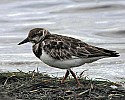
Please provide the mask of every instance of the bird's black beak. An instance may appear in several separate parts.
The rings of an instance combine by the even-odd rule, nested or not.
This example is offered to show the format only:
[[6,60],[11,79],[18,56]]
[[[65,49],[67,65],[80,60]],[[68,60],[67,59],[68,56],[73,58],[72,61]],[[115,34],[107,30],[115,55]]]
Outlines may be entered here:
[[30,38],[27,38],[22,41],[23,42],[18,43],[18,45],[24,44],[25,43],[30,42],[29,39]]

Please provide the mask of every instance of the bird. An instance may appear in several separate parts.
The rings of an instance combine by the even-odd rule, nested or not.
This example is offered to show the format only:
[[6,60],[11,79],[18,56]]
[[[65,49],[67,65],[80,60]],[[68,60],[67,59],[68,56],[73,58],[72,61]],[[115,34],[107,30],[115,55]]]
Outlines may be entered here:
[[77,86],[80,86],[80,83],[74,72],[71,69],[71,68],[78,67],[85,64],[86,63],[91,63],[100,59],[105,58],[112,57],[116,57],[121,56],[116,51],[112,50],[110,50],[102,48],[96,46],[90,45],[78,39],[71,37],[55,34],[51,32],[44,28],[34,28],[30,30],[27,37],[22,41],[19,43],[17,44],[20,45],[29,42],[30,42],[33,44],[32,48],[33,52],[37,58],[39,58],[41,61],[50,66],[53,67],[61,69],[65,69],[67,70],[65,74],[65,75],[61,81],[61,83],[65,83],[64,82],[70,73],[74,78],[76,80]]

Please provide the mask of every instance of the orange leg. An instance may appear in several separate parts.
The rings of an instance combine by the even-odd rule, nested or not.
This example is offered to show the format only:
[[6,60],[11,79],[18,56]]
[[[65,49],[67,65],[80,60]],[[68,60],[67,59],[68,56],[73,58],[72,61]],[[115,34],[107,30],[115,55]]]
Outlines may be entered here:
[[80,85],[80,83],[74,72],[70,69],[69,70],[70,72],[76,81],[77,83],[78,88]]
[[69,74],[69,70],[67,70],[67,71],[64,78],[62,79],[61,83],[65,83],[64,82],[68,76]]

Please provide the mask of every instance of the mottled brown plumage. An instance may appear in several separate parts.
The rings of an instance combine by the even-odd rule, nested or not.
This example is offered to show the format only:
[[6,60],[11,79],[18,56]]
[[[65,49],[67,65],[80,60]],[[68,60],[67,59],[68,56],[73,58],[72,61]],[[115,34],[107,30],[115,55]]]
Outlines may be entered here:
[[75,57],[73,56],[83,58],[96,57],[100,56],[113,57],[117,57],[118,55],[119,54],[114,51],[108,50],[101,48],[89,45],[86,43],[81,41],[81,40],[70,37],[54,34],[49,34],[45,36],[44,41],[45,45],[44,43],[43,48],[47,54],[48,54],[55,59],[61,60],[66,59],[72,59],[72,57]]

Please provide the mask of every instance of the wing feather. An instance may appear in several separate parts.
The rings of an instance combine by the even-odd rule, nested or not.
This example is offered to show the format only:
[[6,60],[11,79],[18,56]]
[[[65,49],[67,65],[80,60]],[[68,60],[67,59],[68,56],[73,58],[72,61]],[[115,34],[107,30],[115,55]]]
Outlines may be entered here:
[[93,57],[104,56],[108,56],[112,53],[114,53],[114,51],[107,50],[102,48],[95,47],[87,44],[86,43],[81,41],[81,40],[70,37],[63,36],[54,34],[49,36],[44,40],[45,44],[43,48],[47,53],[48,54],[52,57],[59,60],[70,59],[74,57],[75,55],[75,57],[84,58]]

